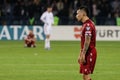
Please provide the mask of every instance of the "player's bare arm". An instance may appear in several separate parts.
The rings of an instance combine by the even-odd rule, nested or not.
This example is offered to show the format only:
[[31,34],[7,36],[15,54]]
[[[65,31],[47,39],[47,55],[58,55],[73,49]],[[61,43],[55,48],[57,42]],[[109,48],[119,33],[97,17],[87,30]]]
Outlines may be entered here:
[[33,41],[36,41],[36,38],[34,36]]
[[79,58],[79,63],[85,63],[86,61],[85,60],[85,56],[90,44],[91,38],[92,37],[87,35],[86,34],[85,39],[84,47]]
[[89,47],[91,39],[91,36],[86,35],[85,37],[85,41],[83,51],[82,51],[85,55]]

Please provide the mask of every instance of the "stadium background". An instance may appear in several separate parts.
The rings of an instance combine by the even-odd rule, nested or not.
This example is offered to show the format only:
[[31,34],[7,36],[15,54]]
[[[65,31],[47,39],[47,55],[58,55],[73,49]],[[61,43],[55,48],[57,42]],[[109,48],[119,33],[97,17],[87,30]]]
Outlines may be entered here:
[[[74,15],[73,15],[78,7],[82,5],[87,5],[89,7],[90,11],[90,16],[94,21],[97,25],[118,25],[118,20],[120,16],[120,1],[118,0],[1,0],[0,3],[0,24],[10,24],[14,25],[18,24],[22,25],[29,24],[33,24],[37,25],[42,24],[39,19],[41,15],[45,10],[47,5],[49,4],[52,5],[53,9],[54,16],[57,16],[59,19],[59,25],[72,25],[79,24],[79,23],[75,21],[75,19]],[[30,21],[32,22],[34,23],[30,23]]]
[[[77,62],[77,58],[80,50],[80,33],[79,33],[81,25],[77,25],[82,23],[80,23],[76,22],[74,15],[75,10],[81,5],[85,4],[89,6],[91,13],[90,18],[95,22],[97,30],[97,39],[98,39],[96,47],[97,48],[98,56],[94,74],[92,76],[93,80],[120,80],[120,62],[119,54],[120,52],[120,23],[119,19],[120,15],[120,1],[118,0],[0,0],[0,80],[81,80],[82,76],[80,75],[79,74],[79,66]],[[53,8],[53,12],[56,17],[55,18],[57,21],[56,20],[56,24],[53,28],[53,32],[51,38],[55,40],[51,40],[51,50],[47,52],[44,48],[44,41],[43,26],[42,28],[43,23],[39,20],[40,15],[44,12],[47,4],[52,4]],[[32,29],[37,36],[38,39],[36,48],[24,48],[23,36],[24,37],[30,28],[31,29]]]

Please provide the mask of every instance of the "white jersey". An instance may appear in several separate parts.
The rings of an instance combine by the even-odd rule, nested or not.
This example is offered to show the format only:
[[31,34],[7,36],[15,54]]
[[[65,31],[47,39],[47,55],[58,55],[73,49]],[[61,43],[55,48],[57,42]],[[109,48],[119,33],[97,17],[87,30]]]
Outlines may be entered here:
[[54,21],[53,14],[54,13],[50,12],[47,11],[43,13],[40,19],[41,20],[44,22],[44,31],[45,35],[50,35],[51,31],[51,27],[53,23],[54,25]]
[[47,27],[51,27],[52,25],[53,23],[54,25],[54,20],[53,13],[51,12],[45,11],[42,15],[40,19],[41,20],[44,22],[44,28],[46,26]]

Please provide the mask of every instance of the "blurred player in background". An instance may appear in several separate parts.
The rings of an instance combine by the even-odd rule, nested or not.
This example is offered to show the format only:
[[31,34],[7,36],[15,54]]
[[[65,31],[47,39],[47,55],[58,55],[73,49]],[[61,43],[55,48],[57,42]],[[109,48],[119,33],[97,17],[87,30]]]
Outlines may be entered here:
[[44,12],[40,18],[40,19],[44,24],[44,33],[46,37],[45,40],[45,49],[49,50],[50,48],[50,40],[51,28],[54,23],[54,19],[52,11],[52,7],[51,6],[47,6],[47,10]]
[[25,47],[36,47],[35,41],[36,43],[35,35],[34,37],[33,31],[30,30],[29,33],[24,40],[25,42]]
[[96,61],[97,54],[96,50],[95,46],[96,48],[96,31],[94,23],[90,20],[88,16],[89,12],[88,8],[84,6],[80,7],[77,11],[77,15],[76,16],[77,20],[82,22],[83,23],[82,27],[82,31],[81,35],[82,33],[81,40],[81,49],[80,54],[78,58],[78,61],[80,65],[80,73],[83,74],[83,80],[92,80],[90,76],[91,73],[92,75]]

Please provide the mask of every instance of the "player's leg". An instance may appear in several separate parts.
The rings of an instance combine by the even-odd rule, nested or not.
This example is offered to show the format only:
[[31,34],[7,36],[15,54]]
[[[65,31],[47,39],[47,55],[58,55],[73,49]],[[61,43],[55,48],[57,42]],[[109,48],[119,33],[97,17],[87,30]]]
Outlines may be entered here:
[[80,66],[80,73],[84,75],[81,76],[83,76],[83,80],[91,80],[90,73],[91,75],[91,70],[89,69],[89,65],[87,64],[83,65],[82,63]]
[[49,37],[50,36],[46,34],[45,43],[45,49],[49,48],[48,47]]
[[24,47],[28,47],[30,43],[29,42],[27,39],[24,39]]
[[31,47],[36,47],[35,41],[31,41]]
[[90,74],[85,75],[87,74],[83,74],[83,80],[91,80]]
[[84,76],[85,80],[92,80],[90,76],[90,74],[92,74],[94,70],[96,61],[97,54],[95,53],[97,53],[96,50],[97,49],[93,49],[90,53],[90,54],[87,58],[88,66],[90,67],[87,67],[89,72],[87,73],[89,74],[84,74]]
[[27,47],[27,40],[24,40],[24,47]]
[[83,80],[85,80],[85,75],[83,73]]
[[44,29],[45,37],[46,35],[45,42],[45,49],[50,49],[50,28],[49,27],[45,27]]
[[80,67],[80,73],[83,74],[83,80],[91,80],[90,73],[91,75],[91,68],[90,55],[87,55],[86,58],[86,63],[85,64],[81,64]]
[[44,44],[45,48],[46,50],[47,48],[47,41],[48,43],[47,38],[47,28],[48,27],[44,26],[44,30],[45,38],[45,46]]
[[48,35],[50,34],[46,35],[47,44],[47,48],[50,49],[50,35]]
[[51,27],[48,28],[48,33],[47,38],[48,42],[47,46],[48,44],[48,48],[49,50],[51,46],[50,45],[50,37],[51,31]]
[[46,36],[45,43],[45,47],[46,49],[50,49],[50,35],[48,33]]

